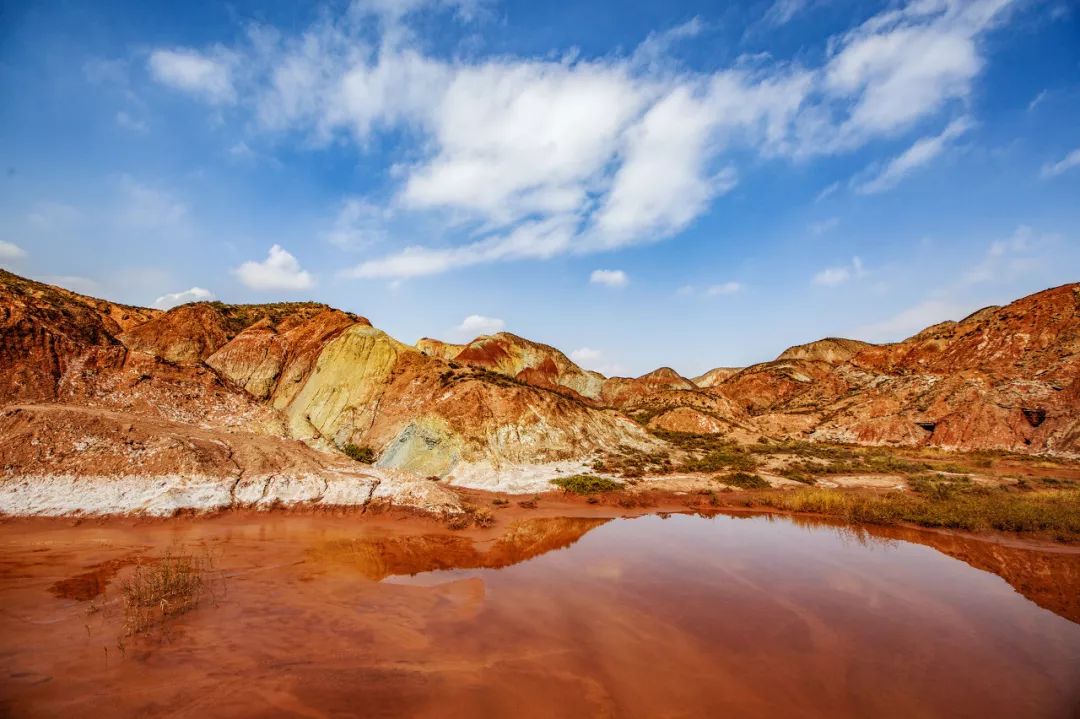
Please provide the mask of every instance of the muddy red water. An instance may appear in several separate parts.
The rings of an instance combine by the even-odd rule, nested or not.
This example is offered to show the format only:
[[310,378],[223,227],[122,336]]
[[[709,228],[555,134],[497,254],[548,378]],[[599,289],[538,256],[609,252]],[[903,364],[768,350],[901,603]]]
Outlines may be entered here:
[[[1040,549],[909,530],[865,530],[777,517],[671,515],[618,519],[548,517],[504,522],[492,531],[455,534],[415,520],[270,514],[163,522],[83,524],[22,520],[0,523],[0,716],[578,717],[824,716],[833,717],[1080,717],[1080,553],[1066,549]],[[178,545],[213,548],[224,590],[150,635],[118,641],[122,619],[119,590],[133,557],[152,557]]]

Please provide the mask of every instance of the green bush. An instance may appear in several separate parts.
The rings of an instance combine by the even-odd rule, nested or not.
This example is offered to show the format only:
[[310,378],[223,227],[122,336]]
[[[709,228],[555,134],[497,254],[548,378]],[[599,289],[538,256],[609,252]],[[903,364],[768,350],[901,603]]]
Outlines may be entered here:
[[729,474],[716,477],[717,480],[725,484],[746,489],[767,489],[771,487],[768,482],[758,475],[740,471]]
[[582,495],[620,490],[624,487],[623,483],[607,478],[590,475],[574,475],[552,480],[550,482],[568,492]]
[[371,464],[375,459],[375,453],[373,449],[367,446],[361,447],[351,443],[347,443],[341,449],[342,452],[352,459],[359,462]]

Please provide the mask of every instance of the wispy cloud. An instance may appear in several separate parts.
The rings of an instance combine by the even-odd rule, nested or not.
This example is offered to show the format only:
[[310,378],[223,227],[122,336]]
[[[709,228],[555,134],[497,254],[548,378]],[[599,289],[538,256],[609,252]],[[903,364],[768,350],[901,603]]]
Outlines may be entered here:
[[26,256],[26,252],[22,248],[15,244],[7,241],[0,240],[0,260],[15,260],[20,259]]
[[709,286],[705,291],[706,296],[720,296],[737,294],[743,290],[743,286],[740,282],[732,281]]
[[847,265],[831,267],[824,269],[813,276],[812,283],[816,285],[830,287],[834,287],[847,282],[853,278],[861,278],[866,273],[862,262],[859,257],[853,257],[851,263]]
[[158,297],[153,304],[155,308],[164,309],[169,309],[176,306],[192,302],[209,301],[214,299],[213,293],[208,290],[196,286],[181,292],[166,294]]
[[971,312],[974,307],[942,299],[929,299],[905,309],[883,321],[862,326],[856,330],[856,337],[870,341],[897,341],[909,337],[927,327],[948,320],[958,320]]
[[1080,166],[1080,147],[1069,153],[1059,161],[1045,164],[1040,173],[1042,178],[1046,179],[1056,177],[1068,171]]
[[943,153],[950,143],[971,129],[974,124],[967,118],[960,118],[953,121],[938,135],[921,138],[904,152],[887,163],[885,167],[869,179],[858,184],[855,191],[861,194],[871,194],[883,192],[892,188],[913,172],[926,165]]

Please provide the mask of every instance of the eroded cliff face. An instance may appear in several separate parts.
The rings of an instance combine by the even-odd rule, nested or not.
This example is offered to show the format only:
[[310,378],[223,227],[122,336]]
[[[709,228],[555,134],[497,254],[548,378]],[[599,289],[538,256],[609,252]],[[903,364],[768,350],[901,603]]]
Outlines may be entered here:
[[576,398],[594,399],[599,398],[605,378],[598,373],[584,370],[558,350],[550,346],[528,340],[507,332],[501,332],[494,335],[478,337],[466,345],[452,345],[426,338],[416,344],[426,354],[503,375],[531,385],[562,392]]
[[659,444],[636,424],[618,413],[597,409],[565,395],[465,366],[452,367],[439,358],[428,356],[371,327],[352,327],[326,346],[307,381],[285,409],[292,434],[313,443],[369,445],[380,452],[379,465],[396,467],[423,474],[454,477],[457,469],[483,467],[495,474],[506,465],[538,465],[585,458],[612,442],[643,448]]
[[[108,305],[14,277],[7,285],[5,336],[32,338],[33,342],[7,342],[6,378],[0,405],[14,411],[3,431],[29,436],[35,447],[53,447],[47,453],[13,453],[5,457],[6,486],[27,487],[26,478],[53,475],[80,482],[95,477],[124,477],[112,499],[99,498],[96,505],[115,507],[127,496],[136,511],[164,512],[169,503],[154,493],[155,482],[183,495],[178,506],[243,506],[251,492],[229,493],[223,489],[238,470],[251,477],[277,477],[265,495],[295,502],[329,503],[317,490],[340,472],[347,444],[373,448],[386,478],[377,490],[401,501],[441,507],[446,503],[400,478],[437,476],[470,486],[497,484],[510,475],[519,486],[542,487],[560,471],[576,470],[607,446],[655,449],[661,442],[623,414],[598,408],[555,380],[581,376],[596,384],[600,380],[568,362],[559,372],[548,372],[554,350],[509,336],[503,338],[515,359],[491,369],[483,363],[452,363],[397,341],[361,317],[311,303],[230,306],[217,303],[195,303],[164,312],[131,310],[139,320],[120,324]],[[60,451],[83,424],[92,429],[74,454]],[[281,476],[304,477],[305,489],[280,493]],[[131,440],[139,429],[162,441]],[[544,376],[530,383],[519,376],[535,371]],[[39,498],[41,506],[61,506],[63,502]],[[49,492],[61,492],[60,484],[52,481]],[[50,425],[68,434],[48,434]]]
[[745,408],[764,433],[826,441],[908,445],[926,444],[955,449],[1003,449],[1017,451],[1045,451],[1074,456],[1080,453],[1078,434],[1080,379],[1080,284],[1049,289],[1002,307],[988,307],[958,322],[940,323],[902,342],[879,346],[829,339],[787,350],[777,360],[745,369],[709,389]]
[[[580,368],[555,349],[503,332],[459,347],[424,339],[416,348],[397,341],[361,317],[313,303],[258,305],[190,304],[165,312],[115,305],[0,272],[0,428],[6,443],[0,469],[9,500],[45,476],[97,482],[93,477],[124,477],[135,485],[114,485],[109,501],[163,509],[176,489],[188,504],[230,506],[253,502],[251,493],[296,502],[321,502],[362,495],[362,482],[327,491],[342,471],[381,472],[369,496],[444,509],[452,501],[407,479],[430,476],[468,486],[536,492],[558,473],[579,471],[607,452],[666,452],[665,432],[717,434],[742,443],[773,438],[1044,452],[1080,457],[1080,284],[1060,287],[928,329],[903,342],[883,346],[833,338],[791,348],[775,360],[739,370],[717,369],[694,382],[665,367],[638,378],[605,378]],[[378,468],[369,469],[345,459],[340,450],[348,443],[375,450]],[[240,472],[244,477],[280,477],[256,489],[221,492]],[[40,506],[61,506],[63,493],[86,489],[53,483],[53,499],[38,497]],[[308,477],[294,486],[281,477]]]

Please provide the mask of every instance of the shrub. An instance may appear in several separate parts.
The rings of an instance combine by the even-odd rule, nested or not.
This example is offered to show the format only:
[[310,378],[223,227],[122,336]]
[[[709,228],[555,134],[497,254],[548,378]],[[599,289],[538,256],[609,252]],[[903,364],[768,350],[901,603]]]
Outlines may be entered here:
[[351,443],[346,443],[340,450],[352,459],[359,462],[371,464],[375,459],[375,453],[373,449],[367,446],[361,447]]
[[727,485],[739,487],[745,489],[767,489],[771,487],[768,482],[758,475],[740,471],[716,477],[717,480]]
[[611,479],[590,475],[574,475],[553,480],[550,482],[568,492],[581,495],[621,490],[624,484]]

